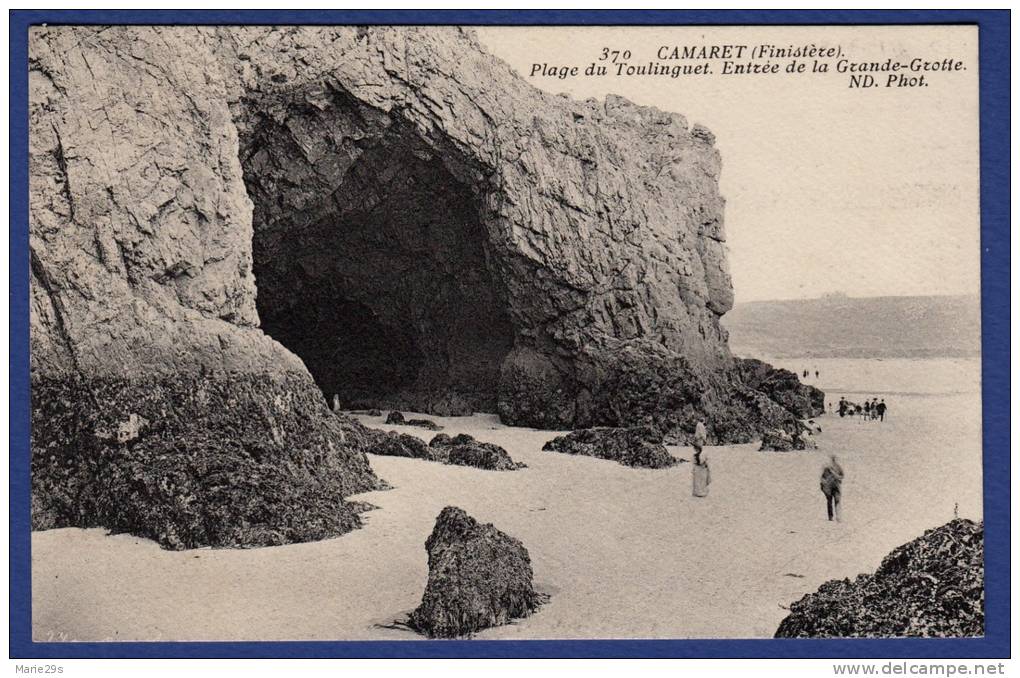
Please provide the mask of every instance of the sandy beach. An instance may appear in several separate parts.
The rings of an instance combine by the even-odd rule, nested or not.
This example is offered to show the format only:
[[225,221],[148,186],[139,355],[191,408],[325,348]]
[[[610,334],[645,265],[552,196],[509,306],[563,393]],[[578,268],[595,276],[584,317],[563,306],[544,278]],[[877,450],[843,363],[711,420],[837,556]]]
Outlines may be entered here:
[[[33,636],[38,641],[152,640],[419,639],[418,635],[394,625],[419,603],[427,576],[424,542],[440,509],[452,504],[520,539],[530,552],[537,588],[552,598],[531,618],[480,633],[478,638],[770,638],[792,602],[827,580],[873,570],[888,551],[955,516],[982,519],[980,364],[977,360],[813,360],[776,362],[793,370],[820,369],[805,382],[826,389],[827,399],[883,397],[891,408],[885,423],[819,416],[818,451],[786,453],[757,452],[757,444],[706,448],[714,477],[708,498],[691,497],[690,463],[663,470],[637,470],[606,461],[540,451],[556,433],[503,426],[494,415],[434,419],[449,434],[464,432],[500,445],[529,467],[518,472],[492,472],[410,459],[370,456],[372,466],[394,489],[356,496],[380,508],[364,514],[365,528],[322,542],[259,549],[167,551],[147,540],[100,530],[64,529],[33,533]],[[843,523],[828,523],[817,477],[828,453],[837,453],[846,471]],[[383,424],[383,417],[360,417],[366,425],[432,438],[431,431]],[[672,447],[673,455],[690,459],[690,448]]]

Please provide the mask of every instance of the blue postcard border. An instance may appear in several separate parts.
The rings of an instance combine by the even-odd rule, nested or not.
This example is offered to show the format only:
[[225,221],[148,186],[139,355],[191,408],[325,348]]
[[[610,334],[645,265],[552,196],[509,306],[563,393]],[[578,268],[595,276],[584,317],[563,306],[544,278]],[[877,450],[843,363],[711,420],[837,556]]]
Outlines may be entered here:
[[[14,10],[10,11],[10,457],[10,657],[15,658],[196,658],[537,657],[909,658],[1006,658],[1010,656],[1010,156],[1010,17],[1009,10],[317,10]],[[403,24],[547,25],[670,25],[970,24],[979,26],[980,78],[981,225],[985,555],[986,567],[986,637],[973,639],[701,640],[406,641],[126,643],[40,643],[31,640],[29,387],[27,27],[39,24]]]

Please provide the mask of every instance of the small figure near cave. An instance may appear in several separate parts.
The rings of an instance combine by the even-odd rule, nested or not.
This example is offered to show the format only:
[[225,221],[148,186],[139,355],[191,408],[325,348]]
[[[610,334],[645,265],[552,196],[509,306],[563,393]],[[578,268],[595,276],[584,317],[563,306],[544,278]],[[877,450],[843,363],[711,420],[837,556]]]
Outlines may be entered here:
[[820,488],[826,498],[828,520],[841,521],[841,487],[844,476],[844,472],[835,455],[832,454],[829,461],[823,469],[820,480]]

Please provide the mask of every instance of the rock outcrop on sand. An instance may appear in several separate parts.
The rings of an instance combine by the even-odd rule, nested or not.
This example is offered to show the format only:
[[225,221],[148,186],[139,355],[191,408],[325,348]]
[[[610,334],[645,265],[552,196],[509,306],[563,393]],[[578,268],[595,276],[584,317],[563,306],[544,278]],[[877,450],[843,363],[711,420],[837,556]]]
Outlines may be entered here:
[[811,435],[809,431],[805,430],[792,435],[783,430],[768,430],[763,435],[759,451],[797,451],[811,449],[817,449],[817,444],[807,436]]
[[736,361],[738,371],[745,386],[755,391],[763,393],[802,420],[825,413],[825,393],[813,386],[801,384],[795,374],[788,370],[775,368],[760,360],[741,358]]
[[528,616],[535,612],[545,597],[534,590],[532,569],[528,551],[520,541],[500,531],[490,524],[480,524],[460,508],[448,506],[438,516],[433,531],[424,544],[428,553],[429,576],[421,604],[411,614],[408,622],[411,627],[432,638],[450,638],[467,637],[478,631]]
[[414,426],[434,431],[442,430],[442,427],[431,420],[418,418],[405,419],[402,413],[398,411],[391,411],[385,420],[385,424]]
[[791,605],[789,614],[779,626],[775,637],[885,637],[908,636],[939,637],[970,637],[984,635],[984,591],[983,524],[963,519],[956,519],[892,551],[874,574],[861,574],[853,582],[847,579],[830,581]]
[[[151,441],[162,464],[138,469],[151,482],[220,516],[228,533],[257,528],[279,533],[261,510],[238,514],[224,507],[189,459],[206,457],[201,437],[226,439],[251,458],[251,492],[314,512],[319,499],[303,496],[305,477],[329,469],[340,476],[327,493],[369,489],[379,483],[319,392],[338,394],[337,407],[398,408],[448,415],[497,410],[506,424],[564,428],[655,424],[667,434],[684,435],[703,416],[712,441],[749,441],[767,427],[791,431],[814,395],[789,379],[774,385],[766,368],[749,372],[731,357],[718,318],[732,306],[718,186],[720,159],[710,134],[675,115],[614,98],[581,102],[542,94],[481,48],[470,30],[439,27],[167,27],[39,26],[31,29],[29,44],[31,331],[33,403],[33,525],[41,526],[105,524],[145,534],[168,532],[157,521],[179,519],[149,495],[109,484],[114,503],[137,503],[138,517],[124,523],[89,502],[109,481],[88,457],[117,457],[121,443],[93,437],[93,421],[128,421],[135,408],[123,394],[151,393],[146,420],[184,422],[198,410],[193,391],[222,393],[223,420],[202,416]],[[225,538],[192,530],[183,522],[172,526],[204,544]],[[65,421],[57,425],[42,414],[70,399]],[[73,476],[76,489],[57,497],[61,474]],[[322,526],[322,534],[349,529],[344,521]],[[284,530],[284,541],[312,537]]]
[[490,470],[515,470],[526,467],[524,463],[514,461],[505,449],[498,445],[478,441],[468,434],[459,434],[453,437],[443,434],[438,434],[429,442],[429,447],[439,459],[450,464],[475,467]]
[[589,456],[615,461],[626,466],[656,469],[667,468],[679,463],[677,459],[671,456],[662,443],[662,434],[652,427],[611,428],[607,427],[577,430],[549,441],[543,446],[543,450],[569,454]]
[[205,546],[263,546],[322,539],[340,534],[361,525],[357,512],[343,497],[378,486],[363,454],[348,444],[341,422],[332,416],[321,417],[322,399],[299,374],[276,379],[265,375],[183,375],[142,378],[36,378],[32,384],[32,420],[45,424],[32,427],[32,518],[34,530],[68,526],[103,527],[154,539],[166,548],[177,549]]
[[420,459],[454,465],[469,466],[485,470],[508,471],[526,468],[525,464],[513,460],[505,449],[498,445],[478,441],[468,434],[459,434],[453,437],[443,433],[438,434],[427,444],[422,440],[412,435],[371,429],[356,423],[357,432],[352,435],[352,441],[359,451],[385,456],[393,456]]

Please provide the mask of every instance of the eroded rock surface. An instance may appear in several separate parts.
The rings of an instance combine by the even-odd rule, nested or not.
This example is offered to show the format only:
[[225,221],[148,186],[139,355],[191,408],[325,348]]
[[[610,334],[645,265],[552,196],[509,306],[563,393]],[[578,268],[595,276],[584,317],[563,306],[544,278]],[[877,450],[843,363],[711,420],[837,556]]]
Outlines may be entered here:
[[631,428],[597,428],[577,430],[549,441],[543,446],[543,450],[569,454],[589,456],[614,461],[627,466],[653,469],[668,468],[677,464],[678,460],[670,455],[662,442],[662,433],[650,427],[633,427]]
[[409,625],[429,637],[448,638],[465,637],[483,629],[507,623],[533,614],[545,598],[534,590],[532,569],[528,551],[520,541],[500,531],[490,524],[480,524],[460,508],[448,506],[438,515],[434,529],[425,544],[428,555],[429,576],[421,604],[410,614]]
[[831,580],[790,606],[790,613],[779,626],[775,637],[883,637],[906,636],[941,637],[971,637],[984,635],[984,589],[983,524],[963,519],[955,519],[894,550],[886,556],[874,574],[861,574],[854,580]]
[[[353,488],[373,485],[375,480],[321,398],[303,400],[317,386],[345,407],[401,408],[444,415],[497,410],[506,424],[563,428],[652,424],[679,438],[704,416],[714,441],[747,441],[768,427],[792,430],[804,406],[801,388],[784,380],[781,388],[737,368],[718,320],[732,305],[718,185],[720,161],[711,133],[675,115],[612,98],[580,102],[542,94],[481,48],[470,30],[436,27],[33,27],[30,37],[30,173],[31,337],[33,381],[125,379],[130,390],[157,380],[183,385],[198,377],[225,384],[252,376],[267,380],[268,399],[241,389],[228,408],[263,408],[244,432],[267,438],[267,420],[283,416],[288,399],[303,399],[302,420],[315,441],[310,458],[343,465]],[[168,417],[184,413],[187,391],[159,390]],[[286,459],[294,440],[282,439],[264,464]],[[184,458],[194,451],[184,439],[166,453]],[[60,514],[69,525],[87,522],[72,511]],[[46,438],[47,420],[33,419],[33,428]],[[83,400],[82,427],[94,404]]]
[[515,470],[526,467],[524,463],[514,461],[503,447],[490,443],[478,441],[468,434],[459,434],[453,437],[443,434],[438,434],[429,442],[429,448],[442,460],[449,464],[466,466],[499,471]]

